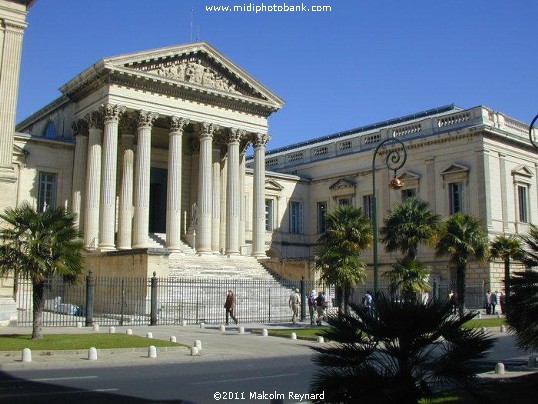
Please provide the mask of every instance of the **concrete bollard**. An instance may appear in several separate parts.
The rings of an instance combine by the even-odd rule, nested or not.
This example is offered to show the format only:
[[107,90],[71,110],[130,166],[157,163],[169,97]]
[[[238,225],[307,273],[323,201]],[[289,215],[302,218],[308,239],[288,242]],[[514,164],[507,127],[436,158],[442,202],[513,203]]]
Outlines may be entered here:
[[529,368],[533,368],[536,367],[536,357],[534,355],[530,355],[528,361],[528,366]]
[[174,336],[170,336],[170,342],[176,343],[177,341],[176,337]]
[[503,363],[497,363],[495,367],[495,374],[504,375],[505,373],[505,367]]
[[268,335],[268,330],[264,328],[263,330],[262,328],[262,335],[263,337],[267,337]]
[[505,325],[501,325],[500,328],[500,332],[504,333],[505,331],[506,333],[506,327]]
[[157,351],[155,346],[151,345],[148,349],[148,358],[157,358]]
[[194,347],[196,347],[200,352],[202,349],[202,345],[201,340],[195,340],[194,343]]
[[181,322],[181,326],[184,327],[187,325],[187,321],[186,320],[182,320]]
[[147,332],[146,334],[146,338],[152,339],[153,337],[152,332]]
[[295,332],[292,332],[290,336],[290,337],[292,340],[296,340],[297,338],[297,336]]
[[191,356],[195,356],[199,354],[199,351],[197,347],[191,347]]
[[32,354],[30,349],[28,348],[24,348],[22,352],[22,362],[27,363],[32,362]]
[[480,312],[479,314],[478,312],[477,319],[481,319],[482,318],[482,314]]
[[486,333],[487,331],[486,327],[482,327],[482,329],[481,329],[483,333]]
[[205,322],[204,324],[203,322],[199,324],[200,328],[200,329],[204,329],[205,327]]
[[82,322],[77,322],[77,328],[82,328]]
[[95,347],[90,347],[88,351],[88,360],[97,360],[97,351]]
[[221,332],[224,332],[226,329],[227,328],[223,325],[219,325],[221,326],[219,328]]
[[238,332],[239,330],[239,334],[244,334],[245,330],[243,326],[240,326]]
[[133,333],[132,329],[127,329],[126,332],[127,335],[132,335]]
[[109,329],[109,333],[112,334],[114,334],[116,331],[115,327],[113,326],[112,325]]
[[93,323],[93,331],[98,332],[99,330],[99,324],[95,323],[94,325]]
[[324,343],[324,337],[322,336],[318,336],[317,338],[317,342],[320,343]]

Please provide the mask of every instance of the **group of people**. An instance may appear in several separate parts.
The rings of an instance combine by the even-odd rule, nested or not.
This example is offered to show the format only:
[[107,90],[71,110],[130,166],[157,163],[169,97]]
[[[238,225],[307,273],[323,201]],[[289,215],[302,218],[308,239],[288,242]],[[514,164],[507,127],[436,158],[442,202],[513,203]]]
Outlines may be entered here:
[[[317,293],[314,289],[308,294],[307,300],[310,317],[311,325],[315,324],[320,325],[323,320],[326,320],[326,309],[328,306],[328,301],[324,290]],[[292,317],[291,321],[295,324],[298,320],[300,315],[300,306],[301,302],[298,289],[294,289],[289,298],[289,306],[292,311]]]
[[485,304],[486,314],[496,314],[496,309],[497,305],[500,305],[501,314],[505,314],[505,295],[501,292],[496,291],[492,293],[488,290],[485,296]]

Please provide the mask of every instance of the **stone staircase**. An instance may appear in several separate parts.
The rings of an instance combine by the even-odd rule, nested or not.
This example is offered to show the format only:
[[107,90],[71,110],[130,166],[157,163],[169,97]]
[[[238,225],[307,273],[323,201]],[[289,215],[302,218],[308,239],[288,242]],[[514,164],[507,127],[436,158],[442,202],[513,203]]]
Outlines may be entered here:
[[[204,318],[206,322],[223,322],[223,312],[222,306],[226,292],[229,288],[233,289],[238,301],[238,310],[242,319],[267,319],[283,321],[290,317],[290,310],[288,306],[288,299],[294,284],[284,280],[269,272],[256,258],[248,256],[230,256],[219,254],[198,254],[190,247],[183,243],[181,253],[170,253],[169,258],[169,280],[177,283],[177,291],[168,290],[168,296],[159,302],[162,316],[185,319],[190,322],[196,319]],[[151,245],[150,249],[154,250],[165,249],[166,234],[150,234]],[[194,282],[191,287],[184,283],[190,280]],[[265,303],[259,300],[271,300]]]

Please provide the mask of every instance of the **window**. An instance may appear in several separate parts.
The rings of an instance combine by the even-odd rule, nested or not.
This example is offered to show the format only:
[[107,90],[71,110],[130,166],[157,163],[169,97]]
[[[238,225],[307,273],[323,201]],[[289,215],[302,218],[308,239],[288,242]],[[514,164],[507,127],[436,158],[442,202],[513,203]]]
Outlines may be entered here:
[[460,182],[456,183],[449,183],[449,214],[452,214],[463,211],[463,183]]
[[338,199],[338,204],[342,206],[347,205],[345,206],[349,206],[353,203],[351,203],[351,198],[349,197],[343,197]]
[[327,206],[327,202],[318,202],[317,205],[317,229],[318,234],[322,234],[326,232],[326,220]]
[[401,192],[402,201],[403,201],[409,198],[412,198],[416,197],[416,188],[409,188],[407,189],[403,189]]
[[43,132],[43,136],[47,138],[56,138],[57,136],[56,126],[53,121],[49,121],[46,125]]
[[274,200],[272,199],[266,199],[265,202],[265,227],[266,231],[273,231],[273,226],[274,220],[273,222],[274,214]]
[[521,185],[517,185],[518,208],[518,213],[519,221],[523,223],[527,223],[529,219],[528,214],[528,190],[527,186]]
[[371,218],[373,217],[373,195],[364,195],[363,198],[363,212],[366,217]]
[[294,202],[290,202],[290,233],[302,234],[303,230],[303,223],[302,216],[303,214],[302,203],[293,201]]
[[57,174],[54,173],[40,172],[39,175],[38,203],[38,211],[42,212],[49,208],[56,208],[56,198],[57,178]]

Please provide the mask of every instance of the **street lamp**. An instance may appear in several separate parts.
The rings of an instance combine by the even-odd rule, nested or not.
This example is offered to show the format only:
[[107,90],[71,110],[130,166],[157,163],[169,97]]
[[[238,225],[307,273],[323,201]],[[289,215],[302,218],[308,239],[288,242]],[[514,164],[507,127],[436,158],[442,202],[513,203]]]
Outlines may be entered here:
[[400,189],[404,184],[396,175],[397,170],[405,164],[407,157],[406,147],[402,141],[396,138],[388,138],[380,143],[375,149],[372,161],[372,190],[373,194],[372,199],[373,238],[373,249],[374,259],[373,263],[374,277],[374,297],[377,297],[378,291],[378,233],[376,192],[375,175],[376,170],[375,165],[376,156],[381,147],[388,143],[399,143],[401,146],[401,150],[397,149],[393,149],[388,152],[385,161],[385,166],[394,171],[394,176],[389,185],[390,189]]

